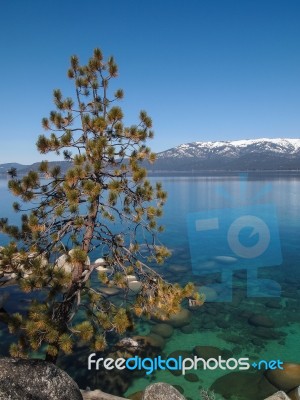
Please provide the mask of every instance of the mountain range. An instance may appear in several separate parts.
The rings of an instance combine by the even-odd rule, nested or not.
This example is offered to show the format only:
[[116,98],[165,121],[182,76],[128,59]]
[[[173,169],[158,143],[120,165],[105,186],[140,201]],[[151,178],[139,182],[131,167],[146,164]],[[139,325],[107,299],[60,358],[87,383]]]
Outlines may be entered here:
[[154,170],[169,171],[173,170],[180,171],[186,171],[229,170],[233,171],[256,170],[294,170],[300,169],[300,139],[263,139],[257,139],[226,141],[196,142],[184,144],[180,145],[157,154],[157,161],[151,169]]
[[[157,161],[153,164],[144,163],[150,172],[187,172],[216,171],[282,170],[300,170],[300,139],[269,139],[264,138],[258,139],[226,141],[193,142],[179,145],[179,146],[157,153]],[[4,164],[0,164],[0,175],[6,175],[8,169],[15,166],[19,174],[25,174],[31,169],[37,170],[39,163],[28,165],[24,165],[16,163],[8,163]],[[59,164],[64,171],[71,164],[65,160],[60,162],[50,162],[54,165]]]

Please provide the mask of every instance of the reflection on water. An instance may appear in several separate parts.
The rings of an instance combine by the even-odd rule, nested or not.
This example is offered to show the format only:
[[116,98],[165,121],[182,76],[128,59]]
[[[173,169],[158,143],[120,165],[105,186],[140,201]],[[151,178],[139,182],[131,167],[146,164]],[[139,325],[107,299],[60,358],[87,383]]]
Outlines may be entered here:
[[[254,205],[273,204],[276,209],[282,257],[282,264],[273,268],[269,266],[260,267],[258,273],[259,278],[278,282],[282,291],[280,297],[248,297],[247,269],[237,269],[233,275],[232,299],[227,302],[213,302],[214,292],[208,292],[208,298],[212,300],[199,309],[190,311],[190,317],[173,329],[170,338],[152,321],[137,321],[136,331],[129,335],[149,336],[159,342],[159,352],[167,357],[175,352],[191,355],[203,352],[208,356],[219,354],[236,357],[249,357],[252,362],[261,359],[280,359],[287,362],[300,363],[300,343],[298,338],[300,333],[300,264],[299,260],[300,248],[300,181],[298,172],[288,173],[251,174],[247,177],[231,174],[231,176],[211,176],[151,177],[152,181],[161,181],[168,194],[168,200],[165,207],[162,222],[166,229],[160,236],[161,241],[172,250],[172,255],[164,266],[157,269],[170,281],[182,283],[193,281],[197,286],[209,288],[220,282],[220,274],[216,271],[203,275],[193,274],[188,234],[187,217],[188,213],[207,212],[211,210],[223,210]],[[244,373],[236,377],[221,370],[210,371],[196,370],[185,376],[175,376],[169,371],[158,371],[150,376],[141,375],[115,376],[110,380],[87,370],[88,349],[79,347],[76,355],[62,358],[59,363],[79,382],[81,387],[101,388],[122,395],[125,391],[128,395],[143,389],[149,382],[163,381],[180,386],[187,398],[199,399],[199,389],[212,387],[221,397],[232,398],[234,393],[239,399],[261,398],[270,391],[270,384],[265,380],[260,381],[260,392],[253,392],[254,378]],[[9,216],[14,223],[19,218],[11,211],[10,204],[16,199],[7,192],[5,180],[0,181],[0,217]],[[9,309],[22,307],[20,300],[23,295],[14,288],[8,304]],[[1,342],[1,354],[7,354],[8,339],[2,329]],[[6,242],[3,234],[0,238],[2,244]],[[237,379],[242,384],[233,386]],[[216,256],[219,251],[216,243]],[[114,299],[118,302],[118,294]]]

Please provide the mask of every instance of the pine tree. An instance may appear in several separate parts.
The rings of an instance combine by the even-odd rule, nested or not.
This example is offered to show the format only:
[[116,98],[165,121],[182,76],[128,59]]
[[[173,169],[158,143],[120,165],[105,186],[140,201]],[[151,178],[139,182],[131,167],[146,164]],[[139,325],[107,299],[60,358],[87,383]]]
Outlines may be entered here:
[[[107,346],[106,335],[109,330],[121,334],[132,325],[132,315],[154,315],[162,319],[179,310],[182,300],[188,296],[202,302],[191,283],[184,288],[170,284],[149,267],[149,263],[163,263],[169,252],[157,239],[157,233],[164,228],[157,223],[167,196],[160,183],[150,184],[143,161],[154,163],[155,156],[145,142],[153,137],[152,121],[145,111],[140,111],[138,124],[127,127],[123,122],[123,112],[115,103],[123,98],[123,90],[116,90],[113,96],[109,98],[109,82],[118,76],[118,68],[112,56],[105,62],[101,50],[95,49],[87,64],[81,66],[77,56],[72,56],[68,76],[74,83],[74,99],[64,96],[58,88],[53,93],[56,110],[50,112],[50,117],[42,119],[42,126],[48,134],[39,136],[36,146],[42,155],[51,152],[62,153],[70,168],[65,172],[58,166],[52,166],[46,161],[41,162],[38,172],[31,171],[20,179],[12,170],[9,190],[21,199],[21,204],[16,202],[12,205],[17,212],[23,211],[21,227],[11,226],[5,218],[0,221],[0,230],[12,237],[12,242],[1,250],[1,270],[6,273],[14,273],[20,288],[26,292],[43,293],[32,302],[26,315],[14,314],[8,318],[9,331],[19,336],[19,341],[11,347],[11,355],[26,357],[32,350],[45,349],[48,360],[55,361],[60,351],[70,353],[78,338],[89,343],[96,350],[102,350]],[[120,288],[124,294],[124,306],[117,306],[101,292],[93,277],[97,276],[102,285]],[[90,264],[88,256],[92,251],[102,257],[100,271],[96,271],[97,264]]]

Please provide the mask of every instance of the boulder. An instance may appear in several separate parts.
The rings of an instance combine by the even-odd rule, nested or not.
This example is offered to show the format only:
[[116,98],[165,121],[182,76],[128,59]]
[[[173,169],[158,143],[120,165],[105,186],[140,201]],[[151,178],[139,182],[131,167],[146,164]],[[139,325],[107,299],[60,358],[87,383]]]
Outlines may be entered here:
[[[180,355],[183,359],[186,358],[191,358],[194,356],[189,351],[183,350],[178,350],[174,351],[168,355],[168,358],[173,358],[178,359]],[[177,376],[182,376],[182,372],[183,371],[179,370],[170,369],[169,371],[172,375]]]
[[191,321],[191,315],[192,315],[190,311],[186,309],[183,309],[177,313],[172,315],[166,322],[176,328],[180,328],[184,326],[189,324]]
[[185,398],[181,395],[179,391],[172,386],[168,384],[159,382],[151,385],[146,388],[143,395],[142,400],[185,400]]
[[110,274],[114,271],[113,270],[102,265],[98,265],[95,269],[99,272],[102,273]]
[[282,307],[282,305],[281,305],[279,300],[275,300],[274,299],[270,300],[266,302],[266,306],[269,308],[276,309],[281,309]]
[[291,391],[290,391],[287,393],[288,397],[292,400],[300,400],[300,386],[297,387]]
[[157,324],[152,327],[151,332],[156,334],[164,338],[168,338],[172,336],[174,330],[172,326],[164,323],[160,323],[162,324]]
[[120,340],[116,345],[117,348],[125,349],[130,352],[136,352],[139,348],[140,347],[139,343],[131,338],[124,338]]
[[198,357],[200,357],[204,359],[204,360],[208,360],[210,358],[216,358],[216,359],[220,356],[222,356],[222,350],[216,347],[212,346],[197,346],[193,349],[193,353]]
[[216,380],[210,388],[210,390],[214,391],[215,393],[220,394],[226,399],[231,398],[237,398],[245,400],[263,399],[275,393],[278,389],[268,382],[260,371],[254,373],[246,371],[240,371],[238,372],[232,372],[228,374],[222,376]]
[[128,282],[135,281],[137,281],[137,277],[134,275],[127,275],[126,278]]
[[184,376],[185,380],[189,381],[187,382],[192,382],[194,383],[199,381],[199,377],[195,374],[193,373],[189,373]]
[[94,263],[95,264],[99,265],[99,266],[101,265],[102,266],[106,265],[106,262],[104,258],[99,258],[95,260]]
[[141,291],[142,287],[142,283],[138,281],[133,281],[133,280],[128,282],[128,286],[130,290],[131,291],[135,294],[139,293]]
[[282,391],[281,391],[274,393],[274,394],[264,400],[290,400],[290,398]]
[[10,399],[17,400],[71,400],[82,400],[83,398],[77,385],[69,375],[52,364],[42,360],[30,359],[6,358],[0,358],[0,400],[6,400]]
[[139,335],[131,337],[133,338],[131,339],[139,343],[140,348],[148,348],[150,347],[162,350],[164,348],[165,344],[165,340],[160,336],[156,334],[152,333],[148,334],[150,335],[144,336],[139,336]]
[[[55,268],[64,270],[64,272],[69,273],[71,274],[74,268],[74,266],[71,261],[70,258],[74,252],[74,249],[72,249],[68,252],[68,256],[67,254],[64,254],[57,258],[57,259],[55,262]],[[90,260],[88,256],[86,259],[85,265],[88,266],[90,265]]]
[[290,391],[300,385],[300,364],[292,363],[285,363],[282,365],[283,369],[269,370],[265,371],[265,375],[269,382],[279,389],[286,392]]
[[251,316],[248,321],[251,325],[258,327],[272,328],[275,325],[273,320],[269,317],[265,315],[259,314],[255,314]]
[[101,390],[83,390],[81,391],[83,399],[84,400],[125,400],[125,398],[116,396],[102,392]]

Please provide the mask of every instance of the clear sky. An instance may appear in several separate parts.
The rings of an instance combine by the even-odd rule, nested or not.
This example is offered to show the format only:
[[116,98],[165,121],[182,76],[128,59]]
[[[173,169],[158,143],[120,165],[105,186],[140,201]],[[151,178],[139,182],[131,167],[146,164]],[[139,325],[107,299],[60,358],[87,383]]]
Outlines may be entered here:
[[[1,70],[0,117],[0,163],[9,162],[31,163],[47,157],[39,155],[35,147],[37,136],[43,132],[39,122],[52,108],[52,90],[57,87],[69,92],[71,86],[66,75],[71,54],[78,54],[82,62],[86,61],[95,47],[101,47],[105,56],[114,55],[119,67],[118,86],[125,90],[125,98],[121,103],[128,124],[136,123],[139,110],[146,109],[154,122],[155,139],[149,143],[154,151],[161,151],[179,144],[194,141],[242,139],[264,137],[300,137],[300,0],[116,0],[112,1],[94,0],[1,0],[0,28]],[[48,154],[47,159],[55,159]]]

